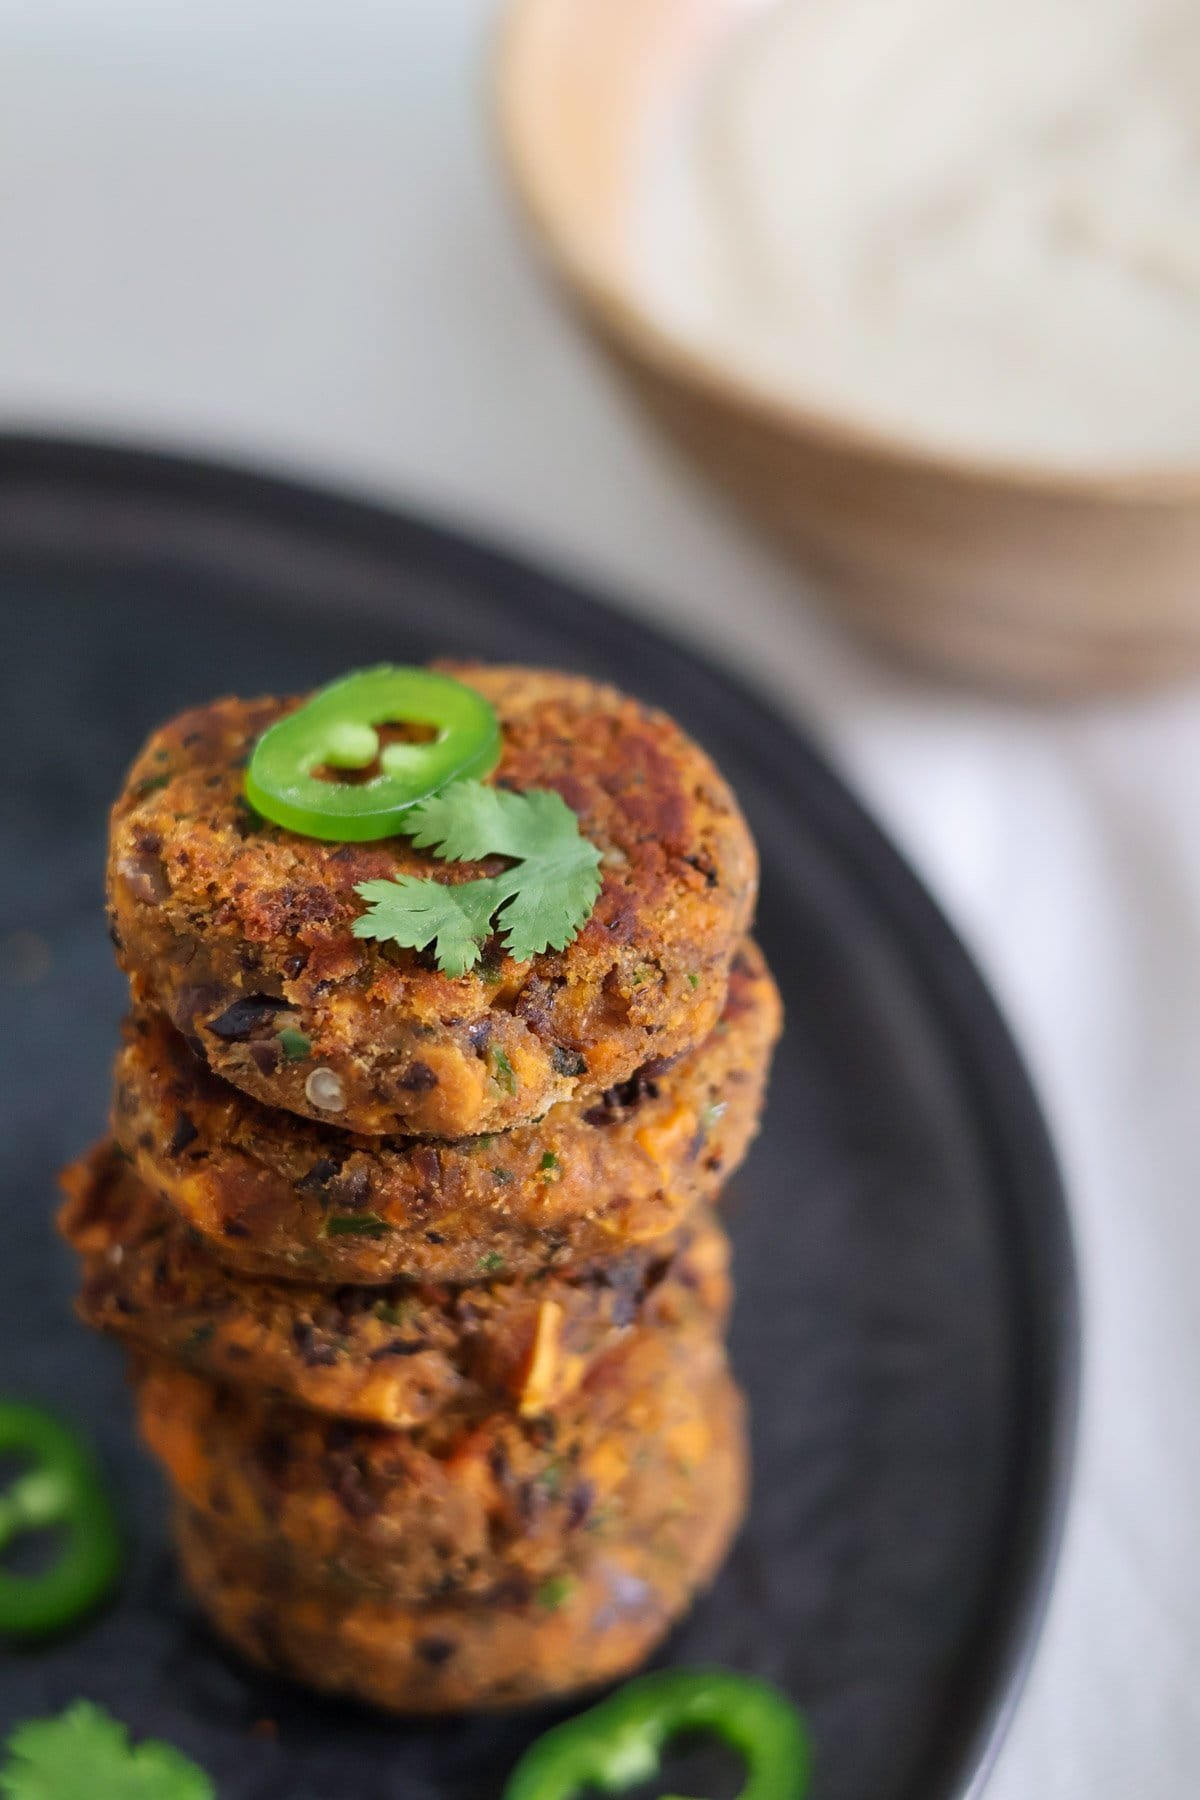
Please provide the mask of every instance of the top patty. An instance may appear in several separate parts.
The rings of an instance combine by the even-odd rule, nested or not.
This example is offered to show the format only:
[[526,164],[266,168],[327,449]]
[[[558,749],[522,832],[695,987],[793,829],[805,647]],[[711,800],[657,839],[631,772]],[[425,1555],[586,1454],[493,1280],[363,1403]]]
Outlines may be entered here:
[[[560,793],[604,855],[602,890],[592,916],[571,945],[518,965],[495,942],[481,966],[459,978],[439,973],[428,954],[354,938],[350,925],[364,911],[357,884],[400,873],[446,878],[447,867],[403,838],[343,846],[309,839],[261,821],[242,798],[245,763],[259,735],[299,700],[223,700],[184,714],[154,734],[136,761],[112,815],[109,890],[114,937],[137,996],[167,1013],[223,1077],[267,1103],[362,1133],[463,1136],[532,1122],[557,1100],[611,1088],[652,1058],[673,1056],[703,1040],[720,1014],[731,959],[752,915],[758,879],[754,846],[735,800],[708,758],[666,716],[581,678],[517,668],[450,667],[497,707],[504,747],[494,781],[519,791],[547,787]],[[301,1058],[288,1058],[278,1036],[288,1026],[309,1043]],[[465,876],[491,872],[491,865],[458,865]]]

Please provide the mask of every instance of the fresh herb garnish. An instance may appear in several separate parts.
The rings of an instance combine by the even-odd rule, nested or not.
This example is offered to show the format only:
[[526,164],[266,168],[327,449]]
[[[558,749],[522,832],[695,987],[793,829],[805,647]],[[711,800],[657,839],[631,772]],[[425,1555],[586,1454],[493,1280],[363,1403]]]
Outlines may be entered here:
[[8,1800],[215,1800],[215,1788],[206,1773],[171,1745],[153,1739],[131,1746],[126,1727],[93,1703],[79,1700],[56,1717],[29,1721],[15,1726],[7,1740],[8,1759],[0,1769],[0,1793]]
[[491,1251],[480,1257],[478,1265],[479,1271],[486,1274],[496,1273],[503,1268],[505,1259],[502,1254],[496,1251]]
[[512,859],[514,866],[498,875],[452,884],[405,875],[361,883],[356,890],[369,908],[351,927],[357,937],[389,940],[412,950],[434,946],[439,969],[460,976],[478,964],[486,940],[499,929],[508,954],[521,963],[550,948],[565,949],[588,918],[600,891],[600,851],[581,834],[578,818],[556,792],[536,789],[520,794],[462,779],[406,813],[403,828],[416,845],[447,861],[475,862],[494,856]]
[[560,1162],[556,1154],[550,1151],[545,1151],[541,1157],[539,1167],[543,1173],[554,1171],[561,1167]]

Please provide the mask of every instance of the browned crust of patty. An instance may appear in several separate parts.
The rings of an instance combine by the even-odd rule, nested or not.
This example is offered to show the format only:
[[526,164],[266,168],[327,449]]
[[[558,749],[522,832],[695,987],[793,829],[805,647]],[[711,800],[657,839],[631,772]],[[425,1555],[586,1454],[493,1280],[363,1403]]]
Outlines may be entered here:
[[756,946],[747,940],[734,960],[723,1016],[705,1044],[665,1072],[652,1067],[602,1096],[561,1102],[535,1127],[436,1145],[417,1139],[358,1138],[263,1107],[214,1077],[177,1032],[143,1011],[128,1021],[115,1073],[114,1137],[146,1183],[213,1244],[222,1262],[247,1273],[331,1283],[376,1283],[401,1278],[465,1283],[493,1271],[518,1275],[610,1256],[673,1231],[696,1205],[711,1202],[739,1164],[757,1128],[770,1060],[782,1018],[778,993]]
[[677,1330],[724,1316],[729,1304],[728,1241],[706,1212],[661,1246],[630,1251],[588,1271],[460,1287],[313,1288],[235,1276],[222,1268],[208,1247],[144,1186],[123,1159],[106,1153],[75,1163],[63,1178],[69,1196],[59,1215],[60,1230],[82,1258],[84,1279],[76,1310],[87,1324],[193,1372],[313,1411],[393,1429],[416,1427],[449,1410],[476,1416],[506,1404],[528,1418],[555,1411],[578,1389],[593,1364],[641,1324]]
[[548,1577],[532,1594],[498,1593],[479,1603],[448,1600],[407,1607],[349,1596],[338,1589],[284,1582],[224,1532],[218,1522],[178,1507],[174,1530],[188,1586],[218,1631],[253,1664],[325,1692],[405,1715],[516,1707],[588,1689],[621,1678],[637,1668],[715,1575],[742,1518],[748,1484],[741,1399],[730,1382],[714,1400],[714,1423],[709,1451],[694,1469],[690,1493],[681,1502],[681,1529],[667,1538],[642,1530],[593,1541],[566,1569]]
[[[704,1039],[720,1014],[730,960],[752,916],[758,879],[754,846],[732,795],[708,758],[664,715],[581,678],[517,668],[446,665],[497,706],[505,745],[495,780],[519,790],[545,786],[561,794],[604,855],[602,891],[592,917],[569,948],[517,964],[496,949],[486,968],[450,979],[425,956],[354,938],[349,927],[363,911],[356,884],[398,873],[447,876],[447,868],[401,838],[374,844],[333,846],[258,821],[242,799],[244,765],[260,733],[300,701],[225,699],[183,714],[155,733],[135,762],[112,814],[108,896],[117,951],[139,997],[170,1016],[225,1078],[266,1103],[362,1132],[455,1137],[530,1123],[557,1101],[622,1083],[648,1060],[676,1055]],[[305,1087],[317,1068],[336,1075],[345,1104],[335,1113],[321,1110]],[[277,1040],[284,1024],[303,1032],[313,1047],[306,1061],[288,1061]],[[471,864],[463,876],[491,871]]]
[[145,1441],[165,1466],[181,1498],[289,1580],[313,1581],[407,1605],[444,1597],[528,1592],[594,1546],[638,1532],[683,1555],[696,1472],[709,1454],[728,1376],[714,1320],[704,1331],[636,1328],[622,1346],[593,1365],[578,1392],[554,1415],[524,1420],[507,1407],[468,1423],[444,1414],[416,1432],[379,1431],[271,1404],[163,1364],[150,1364],[138,1379],[139,1420]]

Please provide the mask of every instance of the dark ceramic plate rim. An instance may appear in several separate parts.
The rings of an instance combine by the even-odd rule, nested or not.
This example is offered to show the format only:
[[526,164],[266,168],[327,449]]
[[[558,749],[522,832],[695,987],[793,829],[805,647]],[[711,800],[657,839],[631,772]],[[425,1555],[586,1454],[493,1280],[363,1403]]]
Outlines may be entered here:
[[[765,776],[834,847],[870,907],[890,924],[951,1043],[1008,1201],[1009,1250],[1022,1264],[1028,1315],[1020,1320],[1026,1417],[1030,1422],[1023,1486],[1007,1538],[1007,1561],[995,1585],[1004,1600],[996,1606],[928,1800],[979,1800],[1002,1744],[1036,1648],[1051,1589],[1067,1508],[1074,1454],[1080,1373],[1080,1324],[1076,1268],[1063,1186],[1042,1114],[1015,1044],[991,994],[958,937],[918,878],[810,742],[779,715],[769,711],[771,743],[787,747]],[[130,552],[122,511],[135,523],[148,503],[201,518],[207,514],[353,545],[356,550],[406,560],[420,549],[474,582],[520,588],[522,608],[581,647],[619,630],[633,658],[669,655],[699,693],[713,692],[747,756],[761,760],[765,700],[685,645],[573,585],[445,528],[330,490],[232,465],[151,449],[16,433],[0,433],[0,553],[46,547],[38,520],[61,519],[64,498],[80,503],[83,537],[108,513],[112,547]]]

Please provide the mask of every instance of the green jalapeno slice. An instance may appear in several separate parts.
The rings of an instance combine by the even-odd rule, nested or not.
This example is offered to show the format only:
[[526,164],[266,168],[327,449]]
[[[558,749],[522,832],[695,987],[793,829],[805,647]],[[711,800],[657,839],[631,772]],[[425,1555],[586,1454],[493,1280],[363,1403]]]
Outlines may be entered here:
[[656,1775],[666,1745],[681,1734],[710,1733],[741,1754],[748,1774],[738,1800],[801,1800],[808,1787],[811,1759],[807,1732],[795,1708],[769,1684],[726,1671],[670,1671],[634,1680],[598,1706],[548,1732],[530,1748],[510,1778],[503,1800],[571,1800],[588,1788],[618,1795]]
[[6,1488],[0,1488],[0,1555],[20,1537],[53,1532],[58,1539],[49,1566],[29,1575],[0,1565],[0,1635],[26,1639],[56,1632],[90,1610],[108,1590],[117,1576],[121,1559],[120,1533],[100,1475],[91,1454],[67,1427],[37,1407],[0,1400],[0,1458],[18,1460],[22,1467]]
[[[385,665],[348,675],[321,690],[304,705],[269,728],[255,746],[246,775],[246,798],[263,817],[299,834],[331,841],[370,841],[401,833],[406,811],[459,779],[485,777],[500,759],[501,739],[496,712],[481,694],[450,677],[427,669]],[[430,741],[381,743],[379,728],[387,725],[432,727]],[[379,771],[358,782],[322,778],[318,770],[368,770],[378,761]]]

